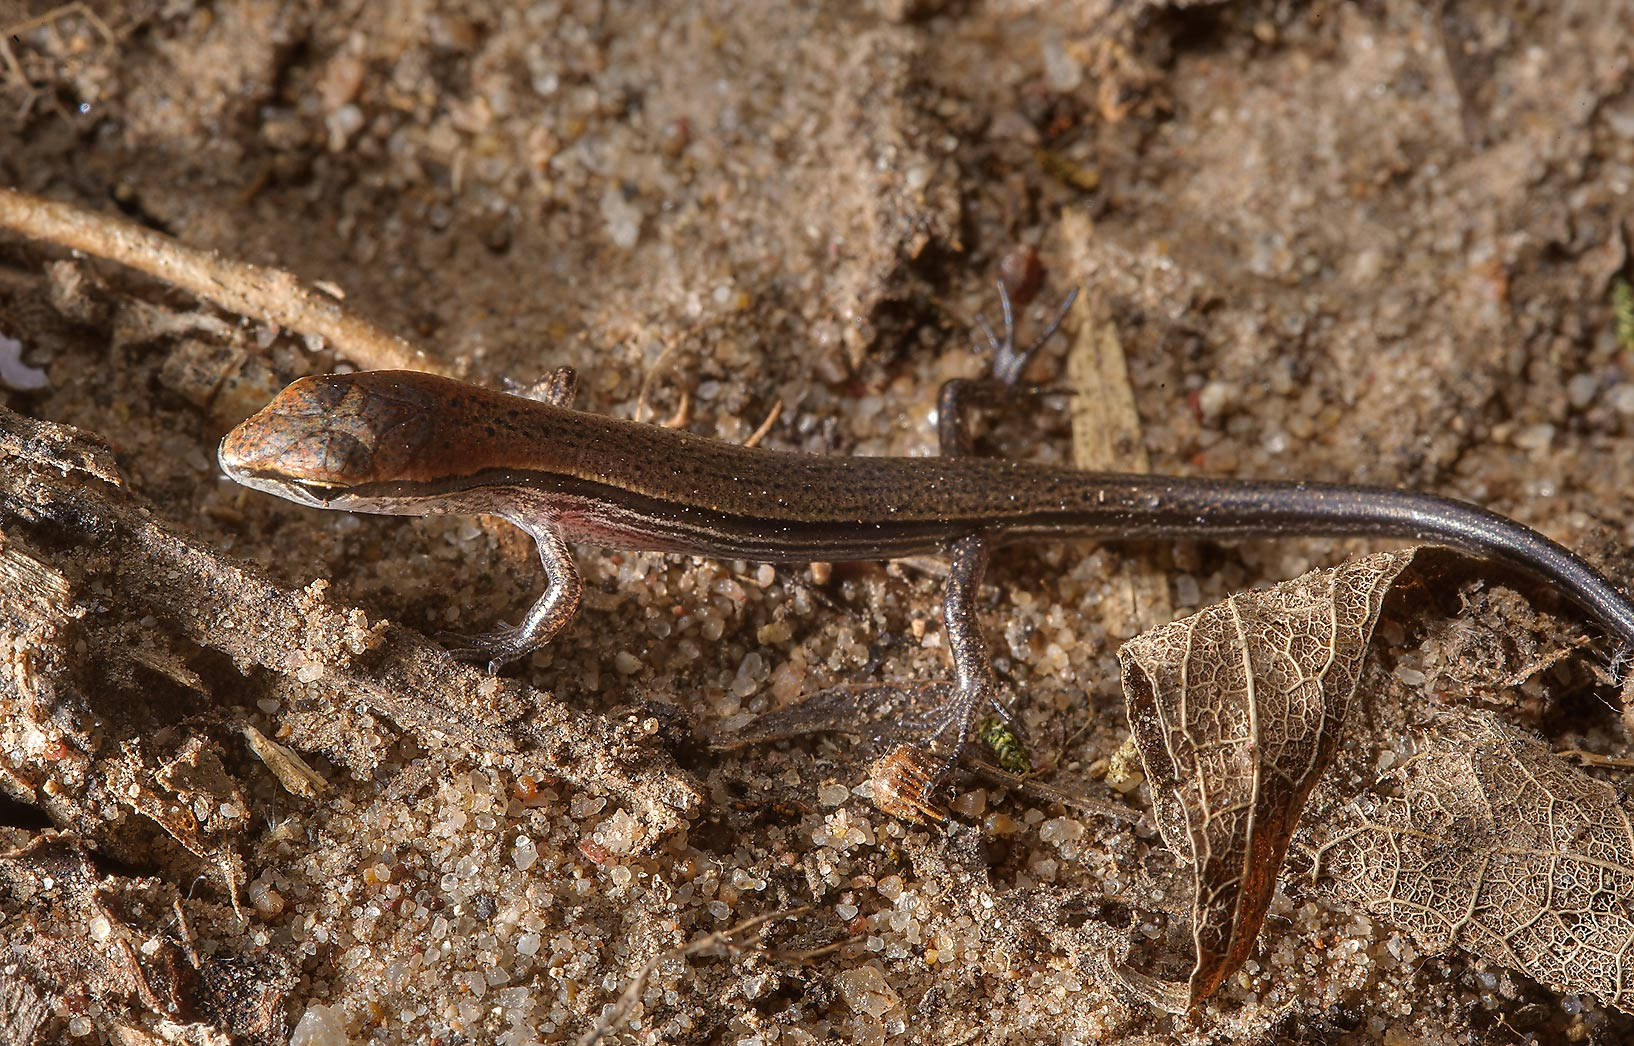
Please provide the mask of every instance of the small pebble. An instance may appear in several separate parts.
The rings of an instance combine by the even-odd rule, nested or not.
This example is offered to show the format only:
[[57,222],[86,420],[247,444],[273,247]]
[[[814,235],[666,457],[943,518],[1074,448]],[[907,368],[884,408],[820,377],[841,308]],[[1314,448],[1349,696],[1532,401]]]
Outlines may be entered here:
[[322,1004],[310,1004],[298,1022],[289,1040],[289,1046],[349,1046],[350,1040],[347,1034],[344,1019],[339,1010]]

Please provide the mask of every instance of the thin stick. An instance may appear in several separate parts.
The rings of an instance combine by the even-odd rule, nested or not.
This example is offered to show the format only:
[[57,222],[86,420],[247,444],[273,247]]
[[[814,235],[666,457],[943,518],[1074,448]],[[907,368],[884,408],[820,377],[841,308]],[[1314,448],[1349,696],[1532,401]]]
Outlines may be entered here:
[[680,395],[680,400],[671,418],[657,423],[662,427],[670,429],[678,429],[683,428],[689,423],[691,415],[692,395],[688,389],[682,388]]
[[[643,375],[633,416],[636,421],[644,421],[649,407],[649,397],[654,383],[667,369],[673,356],[677,350],[677,342],[670,342],[660,353],[658,357]],[[683,398],[683,406],[689,405],[689,398]]]
[[784,407],[784,402],[780,397],[774,404],[766,418],[743,444],[744,447],[752,448],[759,444],[763,438],[767,435],[779,417]]
[[[662,963],[671,959],[690,957],[708,949],[722,945],[733,946],[736,938],[772,921],[803,914],[811,910],[809,906],[800,906],[754,917],[729,928],[706,935],[684,946],[661,953],[648,961],[625,988],[609,1012],[603,1015],[591,1029],[578,1040],[577,1046],[593,1046],[621,1026],[651,975]],[[757,950],[764,947],[757,942],[752,947]]]
[[130,221],[0,187],[0,228],[123,264],[210,301],[224,309],[305,334],[321,335],[342,356],[366,369],[403,369],[446,374],[446,369],[413,345],[345,311],[331,298],[311,291],[289,272],[224,259],[215,253],[187,246],[167,236]]
[[187,922],[180,896],[174,896],[172,901],[184,953],[195,970],[201,969],[200,959],[194,944],[194,936]]
[[1627,769],[1634,768],[1634,759],[1614,757],[1577,748],[1563,749],[1556,753],[1559,757],[1574,759],[1585,765],[1612,768]]

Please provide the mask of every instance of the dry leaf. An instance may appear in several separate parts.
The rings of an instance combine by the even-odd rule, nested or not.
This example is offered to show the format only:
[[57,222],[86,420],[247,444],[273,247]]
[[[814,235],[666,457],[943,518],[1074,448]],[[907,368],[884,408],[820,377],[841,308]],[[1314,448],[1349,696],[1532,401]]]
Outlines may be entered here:
[[1126,643],[1119,651],[1130,724],[1152,789],[1159,828],[1169,846],[1194,858],[1196,886],[1192,925],[1197,957],[1187,992],[1194,1007],[1247,958],[1265,916],[1290,837],[1309,792],[1329,763],[1346,716],[1383,597],[1416,550],[1408,549],[1366,557],[1330,571],[1317,571],[1267,590],[1246,593]]
[[1525,974],[1557,990],[1587,994],[1629,1013],[1634,1010],[1634,807],[1610,785],[1582,773],[1539,742],[1486,712],[1465,716],[1439,715],[1415,756],[1383,776],[1375,793],[1350,803],[1340,815],[1335,835],[1321,847],[1319,867],[1327,890],[1405,928],[1425,949],[1440,951],[1456,946]]

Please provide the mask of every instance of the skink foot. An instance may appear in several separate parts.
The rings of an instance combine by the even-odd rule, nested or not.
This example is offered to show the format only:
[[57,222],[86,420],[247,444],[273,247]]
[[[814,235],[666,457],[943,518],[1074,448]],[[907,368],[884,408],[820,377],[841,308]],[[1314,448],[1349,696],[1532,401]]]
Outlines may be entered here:
[[522,628],[507,626],[494,631],[474,634],[441,633],[436,637],[445,647],[448,654],[458,660],[485,665],[488,675],[497,675],[504,666],[529,654],[538,645],[525,640]]
[[[948,815],[936,797],[963,752],[975,712],[986,704],[1002,710],[996,700],[979,692],[962,691],[951,681],[892,681],[880,683],[843,685],[811,693],[793,706],[761,715],[741,729],[714,742],[716,748],[730,748],[826,732],[860,735],[881,755],[870,764],[868,777],[876,807],[901,820],[941,822]],[[1021,744],[1005,718],[993,714],[982,721],[997,725],[981,736],[999,741],[992,752],[1000,765],[1014,764]]]

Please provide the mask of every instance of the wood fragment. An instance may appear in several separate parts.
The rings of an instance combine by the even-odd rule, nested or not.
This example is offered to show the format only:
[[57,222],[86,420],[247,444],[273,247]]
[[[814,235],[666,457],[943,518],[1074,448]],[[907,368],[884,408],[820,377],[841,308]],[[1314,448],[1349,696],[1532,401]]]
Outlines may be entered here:
[[11,604],[25,601],[31,604],[37,617],[68,609],[70,604],[71,587],[66,577],[8,541],[4,531],[0,529],[0,594]]
[[37,1042],[36,1031],[49,1015],[51,1010],[51,999],[42,996],[31,982],[19,974],[0,979],[0,1046],[27,1046]]
[[271,740],[252,725],[246,724],[242,729],[242,733],[254,754],[266,764],[287,791],[309,799],[315,799],[328,788],[328,782],[294,750]]
[[117,216],[107,215],[5,188],[0,188],[0,226],[23,236],[117,262],[196,295],[228,311],[326,340],[338,354],[366,369],[403,369],[446,374],[447,368],[410,343],[344,310],[332,296],[308,289],[292,273],[225,259],[214,252],[187,246],[166,235]]
[[195,693],[207,694],[209,689],[200,676],[186,665],[173,652],[142,647],[130,648],[128,652],[133,661]]

